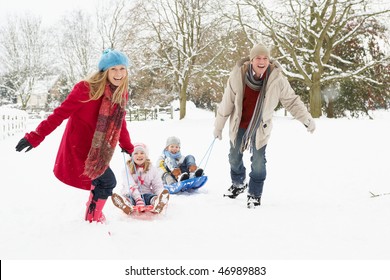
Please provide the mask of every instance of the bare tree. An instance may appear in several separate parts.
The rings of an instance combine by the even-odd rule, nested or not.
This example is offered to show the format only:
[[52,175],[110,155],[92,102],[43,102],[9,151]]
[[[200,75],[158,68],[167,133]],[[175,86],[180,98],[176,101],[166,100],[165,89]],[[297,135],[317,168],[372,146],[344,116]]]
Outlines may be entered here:
[[90,15],[86,14],[85,11],[79,10],[75,10],[68,14],[60,20],[59,36],[57,42],[58,43],[57,48],[59,51],[62,64],[61,68],[64,73],[69,84],[74,84],[79,80],[86,77],[87,75],[96,70],[96,62],[99,57],[98,48],[99,44],[95,35],[96,33],[93,22]]
[[102,42],[102,49],[110,48],[115,49],[119,49],[126,52],[126,46],[128,34],[132,32],[131,11],[131,7],[129,1],[123,0],[111,0],[109,1],[100,1],[100,4],[97,9],[97,20],[98,32],[101,38]]
[[9,18],[7,23],[2,30],[0,37],[0,44],[3,50],[1,53],[1,60],[4,64],[4,67],[7,74],[7,81],[5,81],[8,90],[13,91],[20,100],[23,109],[27,109],[27,104],[31,96],[32,91],[36,81],[44,76],[49,67],[47,52],[45,33],[41,27],[41,19],[27,14],[20,18],[17,17]]
[[[378,15],[389,13],[387,9],[376,12],[366,9],[367,0],[355,0],[351,1],[333,0],[318,1],[314,0],[306,1],[294,0],[284,1],[285,5],[275,5],[273,9],[267,8],[261,0],[242,0],[237,6],[239,16],[237,20],[248,33],[254,34],[258,33],[263,38],[268,38],[275,46],[275,52],[286,65],[285,74],[292,80],[298,80],[304,83],[309,89],[311,114],[315,117],[321,116],[322,103],[321,92],[321,85],[325,83],[334,82],[353,77],[357,79],[374,81],[362,74],[368,69],[389,60],[389,56],[379,60],[368,58],[366,64],[356,67],[355,63],[335,54],[334,49],[357,35],[359,31],[367,20]],[[246,21],[243,16],[248,9],[257,20],[257,24]],[[337,61],[345,66],[338,68],[333,65]],[[347,26],[353,22],[354,28],[350,30]]]
[[150,53],[157,55],[157,59],[151,67],[157,67],[164,70],[166,76],[171,78],[173,91],[178,93],[180,102],[180,119],[184,118],[186,114],[186,109],[187,93],[191,78],[197,73],[212,65],[216,56],[207,61],[200,62],[199,58],[207,53],[211,46],[215,46],[214,50],[217,54],[222,52],[224,46],[219,46],[214,42],[220,38],[209,36],[212,30],[218,23],[217,15],[213,12],[212,1],[204,0],[164,0],[159,2],[145,3],[145,9],[143,14],[146,16],[145,24],[152,30],[151,34],[145,35],[149,40]]

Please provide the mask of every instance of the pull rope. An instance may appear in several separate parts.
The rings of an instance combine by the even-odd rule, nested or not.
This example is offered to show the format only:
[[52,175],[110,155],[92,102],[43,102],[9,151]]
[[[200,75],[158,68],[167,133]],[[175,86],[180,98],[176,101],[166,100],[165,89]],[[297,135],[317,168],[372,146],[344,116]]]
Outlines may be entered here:
[[[206,158],[206,162],[205,162],[203,170],[205,170],[210,156],[216,139],[215,137],[207,150],[199,164],[199,166],[201,166],[204,159]],[[206,157],[207,155],[207,159]]]
[[123,155],[123,159],[125,168],[127,181],[129,190],[130,193],[130,182],[128,168],[126,162],[125,155],[126,154],[122,153]]
[[133,157],[131,157],[132,163],[134,167],[135,171],[135,172],[137,179],[138,190],[142,199],[144,203],[145,206],[146,204],[146,202],[144,197],[140,190],[141,186],[140,179],[141,178],[140,173],[139,173],[135,163]]

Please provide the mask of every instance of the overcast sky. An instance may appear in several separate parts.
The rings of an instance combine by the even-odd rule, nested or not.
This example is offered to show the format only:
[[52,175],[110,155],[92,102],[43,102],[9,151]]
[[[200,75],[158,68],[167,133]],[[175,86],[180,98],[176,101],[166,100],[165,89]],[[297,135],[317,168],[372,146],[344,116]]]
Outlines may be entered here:
[[[32,14],[41,16],[44,24],[50,24],[56,22],[59,17],[63,15],[68,11],[76,9],[87,9],[90,7],[93,13],[96,5],[100,0],[62,0],[58,1],[48,0],[0,0],[0,25],[3,25],[7,16],[18,15],[22,15],[28,12]],[[390,8],[390,0],[372,0],[371,3],[375,8],[381,10],[385,8]]]
[[[41,17],[43,25],[47,25],[49,26],[55,23],[68,11],[79,9],[92,10],[89,12],[93,15],[95,12],[95,8],[101,0],[62,0],[58,1],[48,0],[0,0],[0,26],[5,25],[7,16],[11,16],[15,15],[22,16],[27,13]],[[390,9],[390,0],[371,0],[370,3],[374,10],[379,10]],[[104,1],[105,2],[111,1],[109,0]],[[271,1],[272,4],[275,1]]]
[[95,10],[95,4],[99,2],[99,0],[63,0],[59,1],[47,0],[0,0],[0,25],[3,25],[6,21],[7,16],[12,16],[16,15],[21,16],[27,13],[37,16],[40,16],[44,25],[49,25],[54,23],[62,16],[68,11],[76,9],[86,9],[90,8],[93,14]]

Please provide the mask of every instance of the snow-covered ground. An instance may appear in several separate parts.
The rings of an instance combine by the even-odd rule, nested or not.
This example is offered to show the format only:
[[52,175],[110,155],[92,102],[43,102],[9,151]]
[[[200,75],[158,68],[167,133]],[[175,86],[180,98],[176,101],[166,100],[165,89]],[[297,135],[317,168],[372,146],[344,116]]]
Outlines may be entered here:
[[[40,146],[27,153],[17,153],[14,148],[23,133],[0,141],[1,198],[0,209],[0,259],[7,260],[9,277],[25,273],[56,266],[55,279],[69,279],[64,267],[77,267],[86,275],[90,275],[89,265],[101,267],[97,279],[106,279],[110,275],[115,279],[127,278],[123,270],[132,264],[143,266],[165,264],[206,266],[217,262],[223,265],[261,265],[271,260],[266,279],[280,279],[276,275],[292,276],[296,273],[295,277],[282,279],[319,279],[323,276],[336,276],[364,275],[366,271],[372,279],[388,279],[389,271],[384,269],[390,261],[390,195],[384,195],[373,198],[370,193],[379,194],[390,193],[389,161],[390,157],[390,113],[381,111],[373,114],[375,119],[318,119],[315,134],[309,134],[299,122],[281,112],[275,115],[273,132],[266,151],[268,176],[265,184],[261,208],[246,209],[246,195],[241,195],[235,201],[222,195],[230,185],[228,157],[228,126],[224,129],[222,141],[215,141],[205,170],[209,180],[204,187],[195,192],[172,195],[166,213],[149,220],[136,219],[126,216],[108,201],[104,210],[108,223],[104,225],[87,223],[83,219],[88,192],[64,185],[55,178],[52,171],[64,124],[47,137]],[[154,163],[163,148],[167,137],[173,135],[181,138],[183,154],[193,154],[200,161],[213,141],[213,114],[189,106],[187,118],[161,121],[129,122],[128,126],[133,142],[145,142],[149,147],[151,159]],[[119,180],[124,165],[122,154],[118,148],[111,165]],[[311,278],[304,278],[306,272],[320,265]],[[33,119],[28,125],[28,131],[33,130],[39,122]],[[245,154],[247,172],[250,168],[249,154]],[[337,268],[346,269],[336,274],[330,273]],[[219,274],[211,278],[203,277],[198,279],[221,279]],[[59,264],[40,260],[62,260]],[[26,265],[31,270],[15,269]],[[233,279],[225,275],[222,279]]]

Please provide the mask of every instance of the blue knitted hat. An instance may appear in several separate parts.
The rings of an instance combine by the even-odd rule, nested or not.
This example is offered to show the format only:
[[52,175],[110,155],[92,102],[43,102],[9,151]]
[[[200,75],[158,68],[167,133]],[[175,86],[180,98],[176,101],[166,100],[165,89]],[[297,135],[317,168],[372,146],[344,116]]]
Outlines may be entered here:
[[103,53],[98,64],[98,67],[99,71],[104,71],[113,66],[119,65],[123,65],[127,68],[129,65],[129,60],[125,54],[119,51],[110,49],[106,49]]

